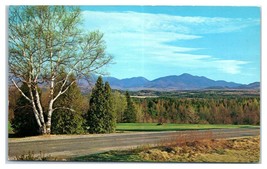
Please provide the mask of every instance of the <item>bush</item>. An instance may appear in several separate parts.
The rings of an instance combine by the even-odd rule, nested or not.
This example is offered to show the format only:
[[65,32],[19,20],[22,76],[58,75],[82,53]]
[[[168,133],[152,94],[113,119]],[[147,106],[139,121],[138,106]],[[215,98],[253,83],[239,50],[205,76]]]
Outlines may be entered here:
[[53,116],[51,129],[53,134],[80,134],[84,133],[83,125],[84,121],[84,120],[81,115],[78,114],[80,113],[70,111],[68,110],[60,110],[55,112],[54,112]]

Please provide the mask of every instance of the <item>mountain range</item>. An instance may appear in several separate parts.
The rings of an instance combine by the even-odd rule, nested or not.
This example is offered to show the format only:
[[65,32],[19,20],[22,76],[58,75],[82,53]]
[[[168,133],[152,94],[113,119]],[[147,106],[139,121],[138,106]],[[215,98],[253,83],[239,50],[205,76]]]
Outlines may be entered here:
[[[127,90],[135,91],[140,90],[160,90],[158,91],[166,90],[170,91],[171,90],[189,90],[212,89],[260,89],[260,82],[256,82],[249,84],[242,84],[220,80],[216,81],[203,76],[194,76],[190,74],[186,73],[185,73],[178,76],[176,75],[162,77],[155,79],[151,81],[143,77],[135,77],[123,79],[118,79],[114,77],[103,77],[103,80],[109,82],[110,85],[112,89]],[[80,79],[79,84],[81,87],[85,87],[85,80],[81,80]],[[91,80],[92,84],[94,84],[96,80],[96,76],[92,76],[94,77]],[[87,85],[88,87],[88,82]]]

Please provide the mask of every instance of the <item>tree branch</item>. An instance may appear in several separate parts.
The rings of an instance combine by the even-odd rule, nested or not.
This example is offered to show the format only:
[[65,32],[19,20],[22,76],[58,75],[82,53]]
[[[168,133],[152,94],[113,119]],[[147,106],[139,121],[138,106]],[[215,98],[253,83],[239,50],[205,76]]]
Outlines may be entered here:
[[32,103],[32,100],[24,94],[24,92],[17,86],[16,82],[12,79],[12,82],[19,91],[23,96],[24,97],[31,103]]
[[[53,99],[54,102],[61,95],[64,94],[69,89],[70,86],[75,83],[74,82],[75,82],[75,80],[70,83],[67,87],[63,90],[63,87],[65,84],[61,86],[61,89],[55,98]],[[63,90],[63,91],[62,90]]]
[[73,112],[77,112],[75,110],[67,107],[56,107],[58,108],[54,108],[53,111],[58,109],[62,109],[69,110]]

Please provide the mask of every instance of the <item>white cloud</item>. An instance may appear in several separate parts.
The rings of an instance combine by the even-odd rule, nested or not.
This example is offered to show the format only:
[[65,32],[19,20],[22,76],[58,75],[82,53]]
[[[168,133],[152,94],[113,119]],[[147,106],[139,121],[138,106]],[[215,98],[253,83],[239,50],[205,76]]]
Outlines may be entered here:
[[105,12],[87,11],[83,11],[83,15],[85,20],[89,21],[90,28],[92,24],[97,28],[111,32],[130,31],[137,32],[152,31],[156,31],[173,32],[185,34],[196,34],[211,33],[228,32],[238,30],[250,26],[257,25],[261,22],[259,19],[254,19],[250,18],[246,19],[238,18],[209,17],[201,17],[197,16],[193,17],[180,16],[176,16],[164,14],[155,14],[132,12]]
[[215,60],[217,61],[212,61],[211,64],[216,68],[226,73],[231,74],[237,74],[241,73],[242,65],[247,64],[250,62],[235,60]]
[[192,41],[199,38],[204,38],[204,34],[215,33],[219,33],[236,31],[246,27],[259,24],[259,20],[255,19],[241,19],[213,17],[191,17],[177,16],[162,14],[154,14],[131,12],[107,12],[83,11],[83,14],[85,22],[85,28],[91,30],[98,29],[105,34],[105,39],[107,43],[108,52],[114,55],[116,63],[121,64],[126,62],[141,63],[147,62],[163,63],[168,65],[184,67],[199,68],[213,68],[222,72],[230,74],[239,74],[243,65],[248,63],[248,62],[236,60],[229,60],[221,59],[208,55],[192,54],[193,51],[201,50],[203,48],[195,48],[175,45],[171,42],[187,41],[191,40]]

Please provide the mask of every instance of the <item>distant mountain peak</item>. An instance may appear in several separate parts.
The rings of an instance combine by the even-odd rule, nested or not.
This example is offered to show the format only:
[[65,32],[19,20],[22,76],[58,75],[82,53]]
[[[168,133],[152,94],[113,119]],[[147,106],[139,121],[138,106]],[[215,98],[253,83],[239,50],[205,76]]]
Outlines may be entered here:
[[188,73],[184,73],[178,76],[189,76],[191,77],[194,76]]

